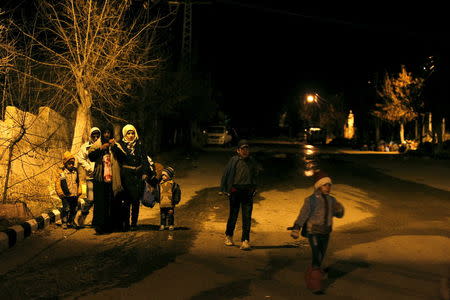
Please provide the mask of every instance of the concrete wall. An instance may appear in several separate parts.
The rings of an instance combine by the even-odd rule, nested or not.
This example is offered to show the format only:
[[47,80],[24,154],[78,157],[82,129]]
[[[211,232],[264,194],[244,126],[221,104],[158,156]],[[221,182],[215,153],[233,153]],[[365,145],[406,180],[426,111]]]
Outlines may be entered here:
[[5,112],[4,120],[0,121],[0,186],[4,187],[6,168],[8,161],[8,147],[11,143],[20,133],[22,127],[25,132],[23,137],[14,148],[9,186],[16,184],[9,191],[9,197],[11,201],[19,200],[27,202],[27,200],[36,200],[43,201],[50,200],[53,189],[53,183],[54,179],[62,160],[62,154],[70,148],[71,132],[71,127],[68,121],[58,113],[47,107],[40,107],[37,115],[22,111],[16,107],[8,106]]

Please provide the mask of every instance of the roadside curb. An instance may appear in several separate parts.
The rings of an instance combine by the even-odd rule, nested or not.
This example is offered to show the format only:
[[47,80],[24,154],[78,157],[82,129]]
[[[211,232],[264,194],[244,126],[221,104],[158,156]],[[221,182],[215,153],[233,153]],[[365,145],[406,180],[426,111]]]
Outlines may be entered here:
[[39,216],[29,220],[19,225],[14,225],[4,230],[0,231],[0,252],[5,250],[11,248],[19,242],[28,237],[35,231],[40,230],[61,219],[61,214],[62,208],[58,208],[48,212],[44,213]]

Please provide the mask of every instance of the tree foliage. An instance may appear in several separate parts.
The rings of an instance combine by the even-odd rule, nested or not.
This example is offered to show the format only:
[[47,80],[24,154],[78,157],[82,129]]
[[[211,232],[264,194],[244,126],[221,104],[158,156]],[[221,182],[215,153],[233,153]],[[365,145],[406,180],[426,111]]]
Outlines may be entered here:
[[423,105],[421,98],[421,96],[424,86],[425,79],[421,77],[415,77],[411,72],[407,72],[405,66],[401,66],[401,70],[399,73],[392,76],[386,73],[382,88],[376,93],[385,101],[382,103],[376,103],[377,109],[373,111],[373,114],[379,118],[390,122],[404,124],[416,118],[418,111]]

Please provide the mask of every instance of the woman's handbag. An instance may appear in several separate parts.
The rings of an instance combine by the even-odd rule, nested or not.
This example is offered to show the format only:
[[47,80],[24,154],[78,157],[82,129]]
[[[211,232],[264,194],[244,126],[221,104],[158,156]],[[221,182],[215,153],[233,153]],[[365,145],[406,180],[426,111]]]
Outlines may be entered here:
[[149,184],[146,181],[143,195],[141,199],[142,206],[143,205],[147,207],[153,208],[156,203],[156,198],[153,187]]

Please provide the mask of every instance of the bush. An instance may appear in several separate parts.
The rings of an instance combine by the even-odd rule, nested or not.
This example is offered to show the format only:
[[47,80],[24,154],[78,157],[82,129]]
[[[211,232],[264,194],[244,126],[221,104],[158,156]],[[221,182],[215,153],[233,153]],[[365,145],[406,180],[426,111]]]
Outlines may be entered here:
[[450,140],[447,140],[443,142],[443,150],[450,150]]
[[417,149],[418,152],[428,155],[431,155],[433,152],[433,144],[430,142],[426,142],[419,144],[419,145]]
[[349,139],[344,138],[340,137],[338,137],[329,142],[328,145],[333,146],[343,146],[348,147],[352,146],[352,141]]

